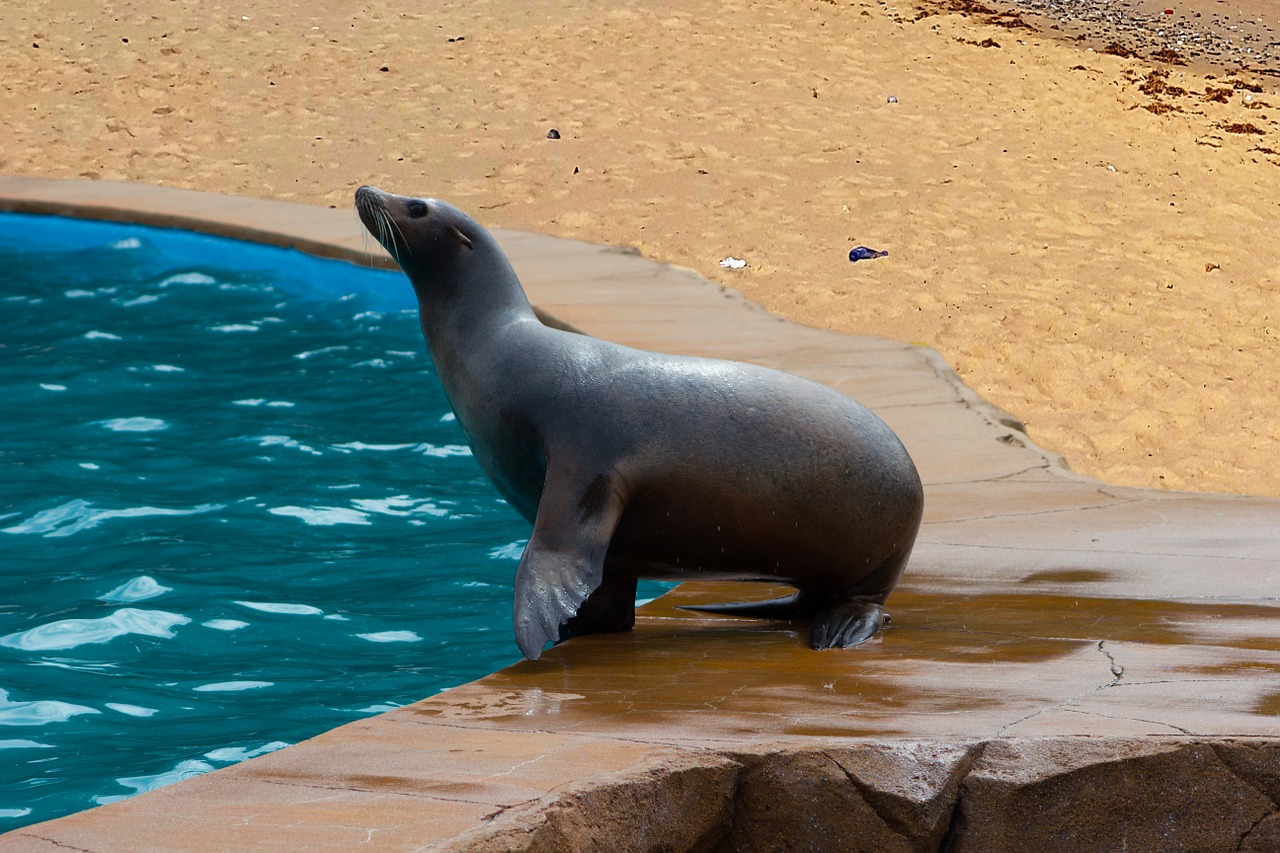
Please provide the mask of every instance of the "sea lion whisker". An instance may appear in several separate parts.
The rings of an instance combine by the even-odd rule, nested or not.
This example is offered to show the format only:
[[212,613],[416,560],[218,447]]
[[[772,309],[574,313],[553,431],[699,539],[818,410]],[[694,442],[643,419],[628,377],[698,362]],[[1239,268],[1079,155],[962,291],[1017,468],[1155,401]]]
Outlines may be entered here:
[[358,197],[356,203],[353,207],[352,212],[360,226],[360,230],[362,237],[362,248],[367,257],[368,264],[371,269],[375,266],[372,245],[374,238],[369,229],[365,226],[362,214],[362,206],[361,201]]
[[399,257],[398,246],[394,238],[392,230],[392,220],[389,213],[384,209],[375,207],[372,211],[375,222],[378,228],[378,240],[395,260],[399,263]]
[[[394,218],[384,211],[386,215],[389,224],[399,236],[400,240],[396,243],[397,247],[403,246],[408,254],[412,256],[412,249],[403,231]],[[399,256],[397,253],[397,261],[399,261]]]
[[403,232],[400,231],[401,241],[396,240],[397,230],[394,219],[388,211],[382,209],[381,214],[381,219],[385,240],[398,263],[400,259],[400,247],[403,241]]

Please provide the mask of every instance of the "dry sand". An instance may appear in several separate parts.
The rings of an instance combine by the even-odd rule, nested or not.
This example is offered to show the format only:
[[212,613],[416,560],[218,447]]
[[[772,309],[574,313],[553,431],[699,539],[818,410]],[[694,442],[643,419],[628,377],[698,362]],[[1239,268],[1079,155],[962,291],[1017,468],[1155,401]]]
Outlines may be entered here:
[[[1034,441],[1063,453],[1075,469],[1117,483],[1280,495],[1280,99],[1277,76],[1172,65],[1093,52],[1070,30],[1008,28],[961,0],[920,9],[905,2],[533,2],[366,3],[25,0],[0,7],[1,173],[137,181],[345,207],[360,183],[450,199],[489,224],[635,247],[649,256],[688,267],[802,323],[926,344],[939,349],[977,391],[1024,420]],[[860,243],[891,252],[887,258],[850,264],[846,252]],[[748,261],[741,271],[717,266],[730,254]]]

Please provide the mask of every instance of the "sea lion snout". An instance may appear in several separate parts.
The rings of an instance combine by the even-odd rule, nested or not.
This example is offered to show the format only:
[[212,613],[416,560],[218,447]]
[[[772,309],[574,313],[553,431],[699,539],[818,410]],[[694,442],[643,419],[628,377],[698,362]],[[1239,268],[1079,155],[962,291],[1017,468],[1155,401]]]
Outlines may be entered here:
[[379,189],[370,185],[362,185],[356,190],[355,197],[356,206],[361,207],[370,204],[381,204],[381,197],[385,194]]
[[355,204],[356,210],[363,224],[372,231],[376,233],[375,218],[378,212],[386,210],[385,198],[387,194],[375,187],[368,185],[361,185],[355,193]]
[[355,193],[355,205],[360,212],[382,210],[392,215],[402,214],[409,219],[421,219],[431,212],[433,204],[440,204],[436,200],[398,195],[370,185],[361,185]]
[[420,219],[428,214],[429,207],[423,200],[398,197],[369,185],[363,185],[355,192],[355,208],[363,225],[399,264],[412,252],[401,221]]
[[453,247],[472,250],[476,247],[472,236],[468,233],[470,221],[465,215],[438,199],[396,195],[370,185],[363,185],[355,192],[355,208],[364,226],[402,267],[412,259],[417,265],[443,262],[446,258],[456,260],[450,253]]

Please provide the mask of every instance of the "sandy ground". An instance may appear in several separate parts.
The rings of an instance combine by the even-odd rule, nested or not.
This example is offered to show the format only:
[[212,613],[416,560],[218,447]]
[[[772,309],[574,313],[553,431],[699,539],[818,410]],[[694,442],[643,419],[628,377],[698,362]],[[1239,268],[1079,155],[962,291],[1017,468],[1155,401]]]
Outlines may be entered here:
[[[1280,495],[1280,93],[1280,77],[1097,53],[1067,32],[1021,28],[959,0],[926,7],[880,2],[583,2],[579,0],[450,3],[145,0],[29,0],[0,6],[0,173],[129,180],[345,207],[359,183],[450,199],[489,224],[635,247],[651,257],[690,267],[801,323],[927,344],[940,350],[978,392],[1026,421],[1032,439],[1063,454],[1075,469],[1117,483]],[[888,257],[851,264],[846,255],[857,244],[890,251]],[[718,266],[729,255],[748,261],[741,271]]]

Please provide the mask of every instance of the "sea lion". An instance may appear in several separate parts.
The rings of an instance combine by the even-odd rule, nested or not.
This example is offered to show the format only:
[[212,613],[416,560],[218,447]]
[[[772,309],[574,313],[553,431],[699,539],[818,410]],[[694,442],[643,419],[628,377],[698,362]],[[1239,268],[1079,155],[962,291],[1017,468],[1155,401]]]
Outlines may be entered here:
[[875,634],[885,621],[882,605],[906,565],[922,516],[923,491],[915,466],[897,436],[868,409],[829,388],[793,375],[745,363],[656,354],[548,327],[538,319],[505,255],[487,230],[459,210],[436,199],[403,197],[365,186],[356,191],[356,208],[364,225],[405,271],[419,300],[421,326],[440,381],[479,464],[509,503],[534,526],[515,577],[514,625],[517,642],[526,658],[537,660],[547,644],[581,634],[632,629],[637,578],[773,581],[796,586],[797,594],[763,603],[696,608],[741,615],[812,619],[811,644],[816,649],[857,645]]

